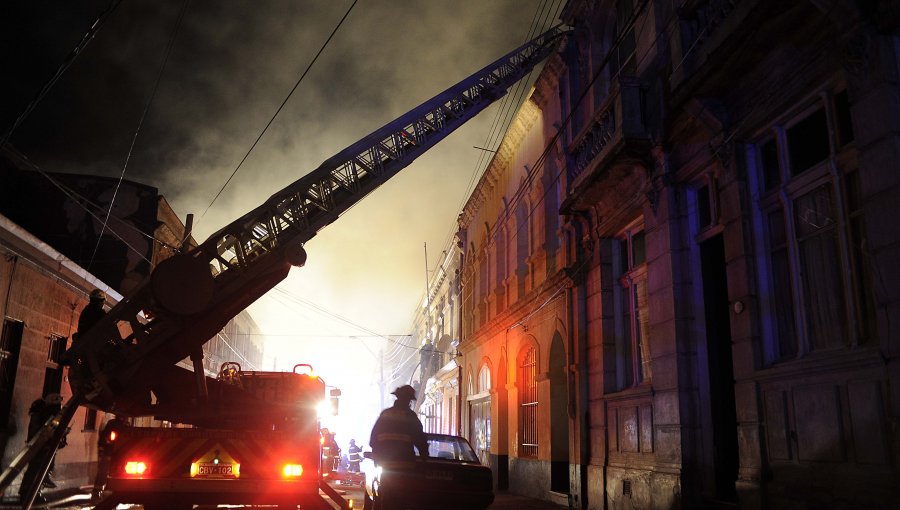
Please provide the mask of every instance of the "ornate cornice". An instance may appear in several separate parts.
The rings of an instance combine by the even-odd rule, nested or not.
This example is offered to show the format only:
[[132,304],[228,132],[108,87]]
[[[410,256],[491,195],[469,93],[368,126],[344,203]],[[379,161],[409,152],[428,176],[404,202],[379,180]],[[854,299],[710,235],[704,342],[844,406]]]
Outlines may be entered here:
[[540,117],[542,111],[530,96],[522,105],[513,119],[498,149],[466,203],[459,218],[459,225],[461,229],[467,229],[485,202],[492,197],[497,184],[502,182],[502,176],[510,171],[509,165],[520,146],[528,131]]

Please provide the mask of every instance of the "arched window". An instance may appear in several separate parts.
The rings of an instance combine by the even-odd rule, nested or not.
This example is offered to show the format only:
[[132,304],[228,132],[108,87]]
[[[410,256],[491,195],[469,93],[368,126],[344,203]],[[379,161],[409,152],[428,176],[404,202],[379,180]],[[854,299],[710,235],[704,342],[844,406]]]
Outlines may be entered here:
[[491,387],[491,380],[490,369],[486,363],[481,368],[478,375],[478,393],[489,392]]
[[477,393],[470,395],[469,400],[470,432],[469,438],[483,464],[488,464],[490,457],[491,433],[491,400],[490,391],[491,385],[490,364],[486,357],[477,375]]
[[495,264],[495,279],[494,286],[497,297],[496,310],[498,314],[505,310],[506,306],[505,299],[506,301],[504,282],[507,276],[507,256],[506,228],[498,228],[494,234],[495,246],[494,250]]
[[521,355],[518,369],[520,393],[519,398],[521,411],[519,457],[537,458],[538,453],[538,435],[537,426],[538,398],[536,382],[537,366],[536,350],[532,345]]

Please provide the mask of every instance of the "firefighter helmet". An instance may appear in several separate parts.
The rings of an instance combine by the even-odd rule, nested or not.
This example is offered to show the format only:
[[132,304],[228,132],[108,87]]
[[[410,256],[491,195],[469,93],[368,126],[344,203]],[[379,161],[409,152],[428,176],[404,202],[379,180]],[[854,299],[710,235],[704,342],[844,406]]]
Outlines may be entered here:
[[416,394],[415,390],[412,386],[408,385],[404,385],[397,388],[391,394],[395,395],[398,400],[416,400]]
[[91,291],[90,295],[90,299],[92,300],[105,301],[106,297],[106,295],[102,290],[98,289],[95,289]]

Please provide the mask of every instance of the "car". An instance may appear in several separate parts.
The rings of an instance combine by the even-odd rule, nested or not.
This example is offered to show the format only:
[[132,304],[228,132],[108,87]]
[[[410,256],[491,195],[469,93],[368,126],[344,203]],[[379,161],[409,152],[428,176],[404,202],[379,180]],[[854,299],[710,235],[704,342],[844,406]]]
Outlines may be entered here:
[[[482,510],[490,506],[494,499],[492,473],[489,467],[483,465],[467,440],[459,436],[428,433],[427,437],[428,445],[428,457],[417,457],[414,462],[400,462],[389,465],[377,465],[365,496],[365,510],[382,510],[451,509]],[[365,458],[371,458],[371,452],[365,452]]]

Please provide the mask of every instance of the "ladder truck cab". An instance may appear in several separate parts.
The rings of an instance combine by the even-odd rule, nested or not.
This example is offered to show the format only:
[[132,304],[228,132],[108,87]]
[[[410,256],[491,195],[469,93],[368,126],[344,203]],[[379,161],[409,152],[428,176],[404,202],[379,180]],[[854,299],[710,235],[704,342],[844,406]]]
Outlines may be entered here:
[[[250,500],[291,507],[299,501],[306,509],[329,508],[329,499],[341,508],[350,507],[322,477],[315,405],[325,398],[325,383],[310,373],[240,372],[215,378],[204,376],[202,346],[226,326],[227,322],[287,277],[290,268],[302,266],[306,258],[304,243],[459,127],[500,98],[539,63],[559,49],[568,32],[556,26],[339,152],[200,244],[160,262],[146,280],[80,337],[76,355],[83,369],[69,375],[73,396],[0,476],[0,492],[29,464],[47,470],[77,407],[83,405],[114,414],[121,419],[150,416],[194,428],[148,429],[122,426],[109,438],[111,449],[108,490],[97,508],[112,508],[113,502],[139,498],[148,506],[159,505],[170,508],[202,501],[221,504]],[[27,490],[24,507],[29,509],[40,487],[40,480]],[[194,371],[180,366],[181,361],[190,358]]]
[[111,421],[100,436],[100,448],[106,468],[104,493],[109,493],[97,508],[112,508],[121,503],[140,503],[146,508],[190,508],[192,504],[216,504],[225,501],[237,504],[275,504],[288,508],[331,509],[322,499],[333,496],[338,507],[349,507],[335,494],[320,493],[320,480],[322,476],[320,431],[318,412],[326,398],[326,383],[314,373],[310,364],[297,364],[292,372],[242,371],[237,363],[224,363],[216,380],[209,385],[209,393],[216,401],[228,403],[215,410],[172,409],[179,419],[189,418],[203,426],[187,428],[170,428],[130,426],[119,420]]

